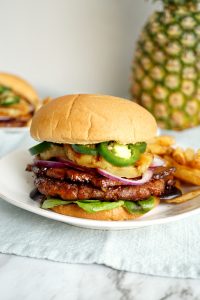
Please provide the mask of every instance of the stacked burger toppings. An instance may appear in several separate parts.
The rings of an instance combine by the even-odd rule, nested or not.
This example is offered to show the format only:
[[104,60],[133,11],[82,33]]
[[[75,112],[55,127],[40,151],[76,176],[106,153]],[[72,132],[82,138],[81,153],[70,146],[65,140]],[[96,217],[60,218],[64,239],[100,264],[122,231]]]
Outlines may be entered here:
[[0,73],[0,127],[24,127],[28,125],[38,105],[38,96],[34,89],[25,81],[17,76],[12,75],[4,73]]
[[33,163],[27,166],[27,170],[33,172],[35,177],[34,182],[36,188],[35,193],[40,195],[42,208],[49,209],[62,214],[78,217],[103,220],[126,220],[136,218],[148,212],[158,205],[161,197],[173,197],[179,192],[174,188],[175,182],[173,176],[175,168],[166,168],[163,161],[149,153],[147,149],[147,141],[156,135],[156,125],[154,119],[145,109],[130,101],[109,96],[87,95],[72,95],[59,98],[42,107],[34,116],[31,128],[31,133],[34,138],[43,142],[30,149],[30,153],[35,156]]

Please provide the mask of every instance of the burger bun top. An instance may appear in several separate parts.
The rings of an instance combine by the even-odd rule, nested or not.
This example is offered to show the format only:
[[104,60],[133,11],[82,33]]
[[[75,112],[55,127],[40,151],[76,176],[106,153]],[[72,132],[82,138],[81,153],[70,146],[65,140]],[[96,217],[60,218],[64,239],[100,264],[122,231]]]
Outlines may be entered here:
[[15,93],[23,97],[29,101],[30,103],[34,105],[34,107],[37,107],[39,102],[39,97],[37,93],[33,87],[26,81],[20,77],[12,74],[4,73],[0,73],[0,85],[2,85],[12,89]]
[[53,100],[39,109],[32,119],[31,130],[31,135],[35,140],[42,141],[47,141],[56,143],[81,144],[92,144],[107,141],[115,141],[126,144],[131,143],[135,143],[141,141],[146,141],[154,137],[157,131],[157,125],[155,119],[149,112],[139,105],[131,101],[111,96],[84,94],[78,94],[76,95],[67,95]]

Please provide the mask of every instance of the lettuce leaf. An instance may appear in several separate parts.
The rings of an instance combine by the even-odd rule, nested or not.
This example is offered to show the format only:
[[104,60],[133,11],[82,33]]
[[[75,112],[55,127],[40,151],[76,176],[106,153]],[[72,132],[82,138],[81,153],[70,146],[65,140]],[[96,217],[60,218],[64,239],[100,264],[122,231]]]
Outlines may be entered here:
[[151,196],[149,199],[141,201],[138,201],[138,203],[142,208],[145,212],[147,212],[151,210],[155,207],[155,199],[156,201],[155,197]]
[[137,202],[131,201],[124,201],[124,207],[129,213],[134,214],[142,214],[144,213],[140,205],[137,204]]
[[63,205],[65,205],[73,203],[72,201],[66,201],[58,199],[55,199],[51,198],[53,199],[48,199],[44,201],[41,207],[41,208],[46,209],[52,208],[56,206]]
[[121,200],[113,202],[108,202],[97,200],[87,200],[67,201],[59,199],[50,198],[44,201],[41,207],[41,208],[45,209],[49,209],[60,205],[76,204],[81,208],[87,212],[89,213],[93,213],[101,211],[110,210],[123,206],[129,213],[134,214],[136,213],[141,215],[146,213],[155,207],[155,198],[153,197],[148,198],[150,199],[135,202],[133,201],[123,201]]
[[104,202],[97,200],[92,200],[74,201],[66,201],[58,199],[55,199],[51,198],[53,199],[48,199],[44,201],[41,207],[41,208],[45,209],[49,209],[55,207],[55,206],[73,204],[71,203],[76,204],[81,208],[87,212],[92,213],[100,211],[109,210],[111,210],[115,208],[123,206],[124,202],[125,201],[108,202]]
[[96,201],[88,203],[90,202],[86,201],[76,201],[77,205],[84,210],[89,213],[93,213],[101,211],[110,210],[120,207],[124,205],[124,201],[108,202],[104,202],[96,200]]
[[138,214],[144,214],[153,209],[155,205],[155,198],[151,196],[149,199],[135,202],[133,201],[124,201],[124,206],[127,210],[129,213],[133,214],[137,213]]

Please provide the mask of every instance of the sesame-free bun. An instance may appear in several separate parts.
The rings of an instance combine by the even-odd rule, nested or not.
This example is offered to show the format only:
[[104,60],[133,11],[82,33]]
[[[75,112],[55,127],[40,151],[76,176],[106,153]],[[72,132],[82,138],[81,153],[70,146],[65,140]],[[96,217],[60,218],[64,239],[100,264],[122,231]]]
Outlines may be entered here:
[[128,143],[132,143],[149,140],[156,135],[157,127],[155,119],[146,109],[131,101],[111,96],[84,94],[76,95],[67,95],[56,99],[39,109],[33,118],[31,128],[31,134],[34,139],[40,141],[46,141],[58,143],[79,144],[92,144],[107,141],[115,141],[127,144]]
[[2,85],[11,88],[16,94],[20,95],[26,99],[32,104],[35,106],[33,107],[37,107],[39,102],[39,97],[37,93],[33,87],[26,81],[18,76],[12,74],[4,73],[0,73],[0,85]]
[[[91,219],[95,220],[114,221],[120,221],[137,219],[137,218],[141,217],[141,214],[137,213],[133,214],[129,213],[125,208],[121,207],[116,208],[111,210],[102,211],[93,213],[89,213],[85,211],[75,204],[70,204],[68,205],[62,205],[56,206],[50,209],[54,211],[55,212],[64,215],[66,215],[79,218]],[[156,199],[155,204],[155,208],[160,202],[159,198],[154,198]]]

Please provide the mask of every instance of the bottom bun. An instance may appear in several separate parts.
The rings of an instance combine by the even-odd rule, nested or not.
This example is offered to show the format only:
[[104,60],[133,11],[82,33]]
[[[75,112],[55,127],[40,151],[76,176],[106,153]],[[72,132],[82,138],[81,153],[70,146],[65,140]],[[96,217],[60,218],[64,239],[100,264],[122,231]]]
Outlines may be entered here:
[[[130,214],[125,208],[121,207],[110,210],[102,211],[93,213],[89,213],[85,211],[75,204],[70,204],[68,205],[63,205],[57,206],[51,209],[52,210],[57,213],[74,217],[81,218],[97,220],[113,221],[117,221],[130,220],[136,219],[142,216],[142,214],[138,213]],[[155,207],[159,204],[160,200],[157,197],[156,200]]]

